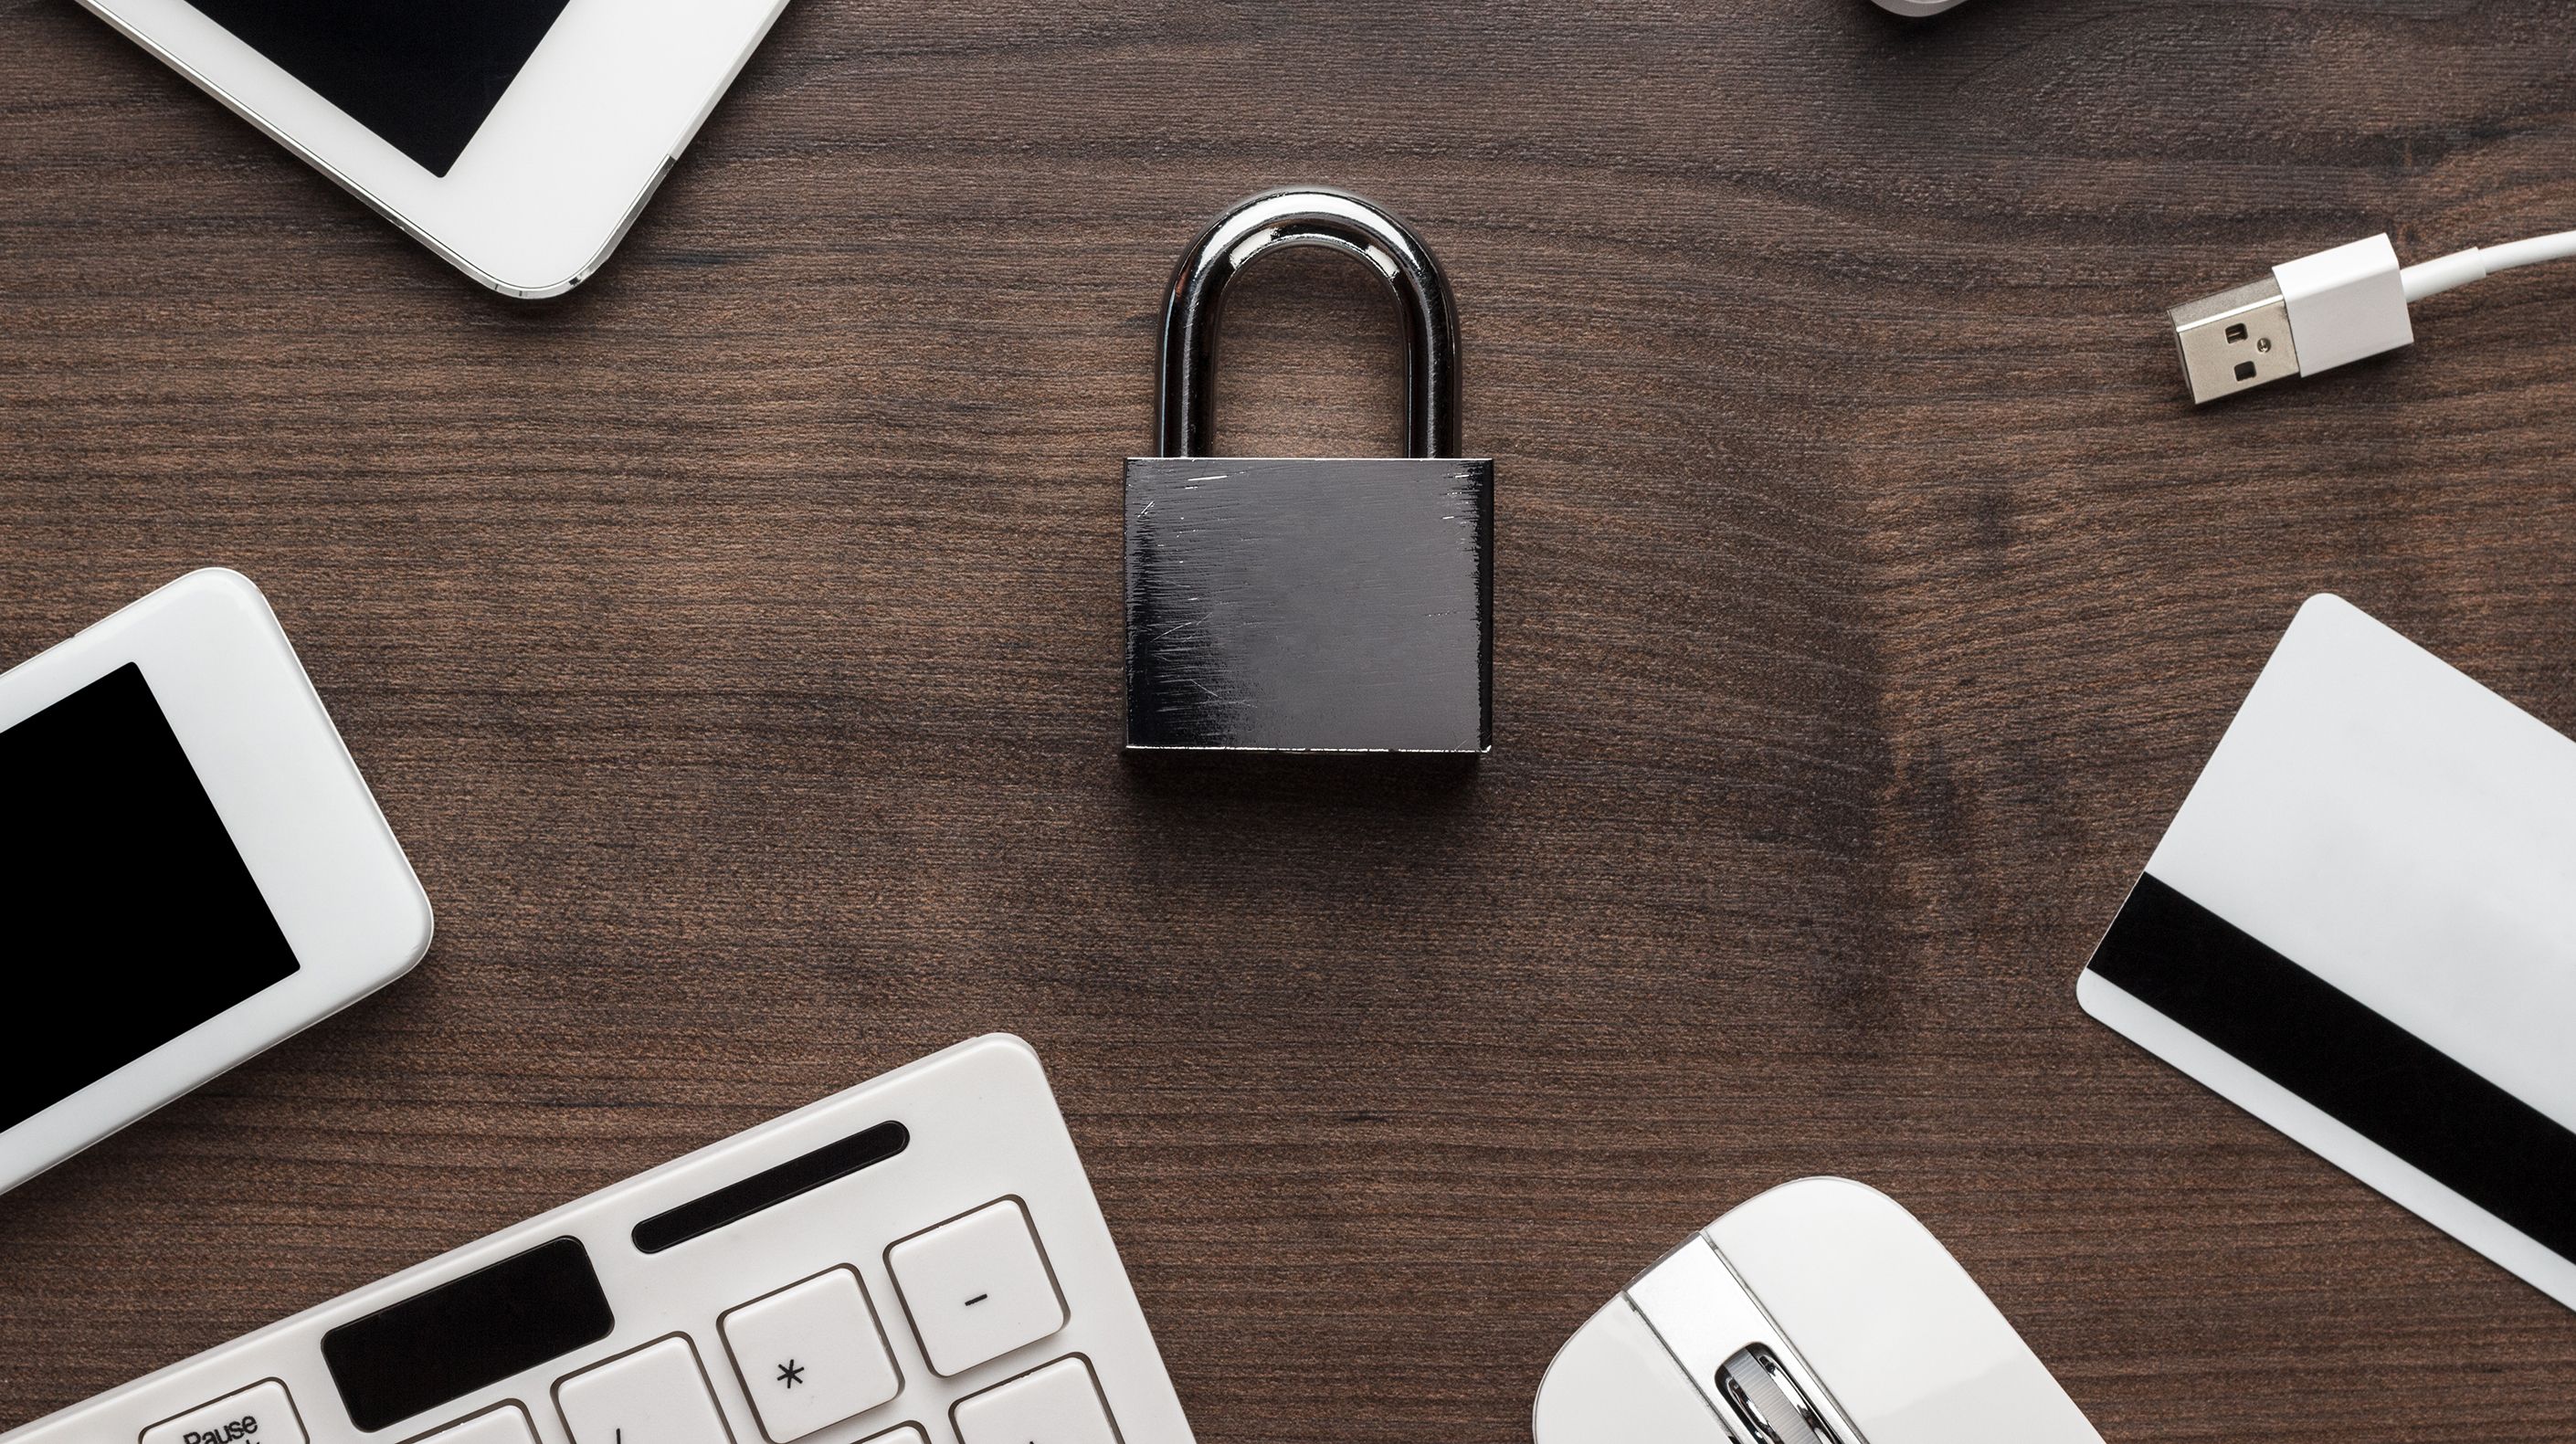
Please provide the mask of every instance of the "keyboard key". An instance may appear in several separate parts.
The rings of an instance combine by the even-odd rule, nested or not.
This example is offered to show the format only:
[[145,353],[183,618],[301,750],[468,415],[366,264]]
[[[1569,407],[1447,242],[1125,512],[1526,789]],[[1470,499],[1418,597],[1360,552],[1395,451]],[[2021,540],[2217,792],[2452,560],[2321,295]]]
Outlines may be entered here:
[[556,1401],[575,1444],[731,1444],[694,1347],[685,1337],[674,1335],[560,1380],[555,1388]]
[[413,1444],[538,1444],[538,1438],[525,1411],[514,1402],[492,1409],[416,1440]]
[[1120,1444],[1118,1435],[1088,1363],[1079,1356],[1062,1359],[956,1403],[952,1418],[964,1444]]
[[887,1264],[933,1371],[951,1377],[1053,1334],[1068,1322],[1066,1309],[1024,1207],[1017,1199],[1004,1199],[890,1246]]
[[252,1444],[307,1444],[307,1438],[284,1384],[276,1380],[267,1380],[200,1406],[182,1415],[143,1430],[139,1444]]
[[859,1444],[929,1444],[927,1437],[919,1426],[908,1423],[886,1432],[862,1440]]
[[855,1270],[842,1266],[727,1312],[719,1324],[734,1364],[766,1437],[774,1444],[784,1444],[887,1403],[901,1391],[901,1379]]

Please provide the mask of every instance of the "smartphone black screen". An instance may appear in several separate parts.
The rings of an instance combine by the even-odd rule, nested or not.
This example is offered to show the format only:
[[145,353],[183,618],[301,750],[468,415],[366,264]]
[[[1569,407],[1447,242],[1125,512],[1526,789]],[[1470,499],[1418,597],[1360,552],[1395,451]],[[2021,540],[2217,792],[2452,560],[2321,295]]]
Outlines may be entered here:
[[40,1005],[19,1019],[38,1046],[10,1049],[0,1067],[0,1130],[13,1126],[297,972],[297,960],[139,668],[130,662],[0,734],[0,923],[18,946],[0,953],[0,980],[23,1005]]

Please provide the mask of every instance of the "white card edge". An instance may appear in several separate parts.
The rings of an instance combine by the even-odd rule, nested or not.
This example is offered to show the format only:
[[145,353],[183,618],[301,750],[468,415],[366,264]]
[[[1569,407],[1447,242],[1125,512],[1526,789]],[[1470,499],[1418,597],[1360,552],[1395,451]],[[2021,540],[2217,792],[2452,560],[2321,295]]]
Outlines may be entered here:
[[2277,1131],[2463,1243],[2564,1306],[2576,1310],[2576,1262],[2566,1259],[2088,968],[2079,975],[2076,997],[2087,1014]]

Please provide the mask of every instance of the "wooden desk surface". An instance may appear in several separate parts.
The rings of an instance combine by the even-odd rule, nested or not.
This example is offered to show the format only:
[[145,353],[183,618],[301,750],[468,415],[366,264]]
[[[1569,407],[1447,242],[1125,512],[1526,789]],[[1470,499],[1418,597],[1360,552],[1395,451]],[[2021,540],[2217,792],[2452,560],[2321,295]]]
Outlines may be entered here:
[[[2390,228],[2409,258],[2576,224],[2576,11],[2559,0],[2218,4],[1989,0],[1911,27],[1851,0],[1760,7],[797,3],[602,277],[550,305],[487,296],[65,0],[0,0],[0,660],[25,657],[194,565],[231,563],[265,586],[439,908],[438,943],[413,977],[0,1201],[0,1423],[46,1412],[973,1033],[1014,1029],[1041,1049],[1202,1441],[1520,1441],[1540,1371],[1574,1325],[1660,1250],[1759,1188],[1822,1170],[1878,1183],[1944,1237],[2113,1443],[2576,1437],[2576,1317],[2080,1015],[2072,979],[2299,599],[2339,590],[2561,728],[2576,728],[2576,275],[2543,267],[2422,305],[2412,352],[2197,413],[2184,403],[2161,309],[2312,249]],[[1121,762],[1119,459],[1146,444],[1160,286],[1177,250],[1227,201],[1297,179],[1348,185],[1411,217],[1452,268],[1466,330],[1468,442],[1501,460],[1497,750],[1477,769]],[[1253,279],[1229,321],[1223,435],[1242,452],[1387,449],[1398,431],[1391,312],[1351,270],[1298,256]]]

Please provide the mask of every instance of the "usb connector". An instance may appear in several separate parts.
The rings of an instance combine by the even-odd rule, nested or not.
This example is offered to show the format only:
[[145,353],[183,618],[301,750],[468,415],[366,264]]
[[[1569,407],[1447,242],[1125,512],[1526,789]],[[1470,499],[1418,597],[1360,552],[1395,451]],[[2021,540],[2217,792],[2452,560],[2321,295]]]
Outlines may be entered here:
[[2172,309],[2168,315],[2195,403],[2203,403],[2293,375],[2310,375],[2413,342],[2399,262],[2385,234],[2276,266],[2269,278]]
[[2180,357],[2196,403],[2203,403],[2300,372],[2298,354],[2286,304],[2276,279],[2268,278],[2177,307],[2169,313]]
[[2294,375],[2311,375],[2413,343],[2409,304],[2508,268],[2576,255],[2576,230],[2480,249],[2475,247],[2402,268],[2385,233],[2275,266],[2271,277],[2171,309],[2169,317],[2182,365],[2196,405]]

